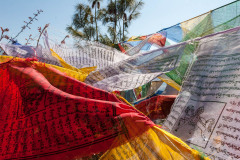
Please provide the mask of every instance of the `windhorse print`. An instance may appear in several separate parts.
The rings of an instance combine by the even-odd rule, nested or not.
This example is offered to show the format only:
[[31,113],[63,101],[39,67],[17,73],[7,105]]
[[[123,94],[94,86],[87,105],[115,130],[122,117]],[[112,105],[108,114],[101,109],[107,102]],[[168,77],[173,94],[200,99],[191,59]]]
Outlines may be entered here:
[[[186,106],[182,112],[179,118],[175,124],[171,131],[174,135],[180,138],[186,142],[200,147],[205,148],[210,139],[213,132],[224,108],[225,108],[226,103],[222,102],[212,101],[199,101],[191,99],[189,99],[187,103],[184,105]],[[181,104],[179,105],[183,105],[185,104]]]
[[192,105],[189,105],[185,110],[185,115],[182,119],[181,117],[177,125],[177,128],[175,129],[176,133],[180,127],[187,125],[191,127],[188,131],[188,134],[192,134],[195,130],[200,130],[201,136],[204,141],[208,140],[207,139],[206,133],[211,133],[213,129],[213,126],[215,122],[215,119],[213,118],[206,119],[202,117],[201,116],[202,113],[204,113],[204,106],[202,106],[197,109]]

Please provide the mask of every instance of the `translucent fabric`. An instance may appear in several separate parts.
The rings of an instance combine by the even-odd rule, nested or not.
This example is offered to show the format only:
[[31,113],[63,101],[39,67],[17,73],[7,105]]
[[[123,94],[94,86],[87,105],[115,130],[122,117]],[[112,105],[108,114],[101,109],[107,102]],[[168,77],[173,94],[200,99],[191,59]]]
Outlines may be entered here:
[[79,68],[90,67],[94,67],[101,68],[110,65],[128,58],[129,56],[126,55],[116,50],[109,47],[95,43],[96,44],[82,46],[81,48],[73,47],[69,47],[61,45],[52,45],[51,48],[47,44],[46,46],[48,47],[44,48],[42,46],[34,47],[30,46],[26,46],[7,44],[0,44],[0,45],[3,49],[7,55],[16,57],[25,58],[36,58],[41,62],[61,66],[70,67],[75,70]]
[[143,113],[151,119],[155,124],[159,124],[159,121],[163,120],[169,115],[171,108],[172,104],[173,104],[176,97],[176,95],[158,95],[160,96],[155,96],[140,102],[140,103],[134,105],[134,107]]
[[[157,127],[153,127],[148,130],[139,136],[123,144],[118,147],[111,149],[105,153],[99,158],[102,160],[113,160],[126,159],[141,160],[145,159],[158,160],[162,159],[167,160],[183,160],[187,159],[196,160],[209,160],[198,152],[189,148],[186,144],[179,139],[175,137],[163,130]],[[125,136],[121,136],[115,143],[116,143],[120,140],[125,140],[129,139]]]
[[177,24],[168,28],[163,29],[160,31],[158,33],[166,35],[167,38],[175,42],[180,42],[182,40],[183,36],[183,31],[180,25],[181,24]]
[[109,91],[113,91],[115,90],[120,91],[132,89],[139,87],[151,81],[161,74],[168,72],[176,68],[180,65],[182,57],[186,49],[187,45],[185,43],[165,48],[161,48],[156,50],[145,53],[136,54],[125,60],[96,71],[91,73],[87,78],[85,82],[99,88]]
[[[181,42],[193,39],[198,37],[202,37],[215,33],[236,27],[240,25],[240,1],[238,0],[209,12],[178,24],[165,29],[160,30],[158,33],[164,34],[165,32],[167,40],[169,39],[173,41],[174,42]],[[170,78],[178,84],[181,85],[185,74],[187,70],[185,69],[188,67],[189,63],[190,62],[188,57],[189,57],[187,53],[189,51],[186,51],[186,57],[183,56],[182,62],[180,65],[180,67],[173,71],[167,74]],[[188,50],[196,50],[193,48],[195,48],[197,44],[196,44],[188,46]]]
[[240,25],[240,1],[238,0],[226,5],[225,5],[207,13],[201,15],[188,20],[175,25],[161,30],[157,33],[161,33],[161,34],[165,33],[167,38],[175,42],[180,42],[199,37],[202,37],[212,33],[214,33],[222,31],[236,27]]
[[0,47],[2,47],[2,48],[8,56],[10,56],[22,58],[36,58],[40,61],[46,63],[55,65],[60,66],[62,66],[61,65],[58,60],[51,55],[51,51],[49,49],[45,48],[43,48],[40,44],[38,47],[28,46],[19,45],[5,44],[1,44],[0,42]]
[[[23,59],[17,58],[6,62],[0,63],[0,103],[1,109],[0,140],[1,151],[0,159],[53,159],[66,160],[75,159],[76,156],[80,157],[89,156],[93,154],[107,151],[118,136],[122,134],[126,134],[131,138],[138,136],[155,124],[137,110],[118,99],[115,95],[93,87],[72,78],[52,67]],[[125,141],[120,141],[121,145]],[[138,128],[136,124],[139,124]]]
[[144,159],[148,157],[152,159],[195,159],[193,160],[208,159],[199,152],[192,149],[179,139],[156,126],[150,119],[133,107],[129,105],[121,98],[100,89],[95,88],[66,75],[68,72],[62,72],[47,64],[36,62],[31,59],[16,58],[0,56],[0,104],[1,108],[0,139],[0,159],[29,159],[50,160],[54,159],[63,160],[68,160],[85,159],[85,157],[93,158],[96,155],[101,156],[100,159]]
[[[165,34],[161,34],[157,33],[152,35],[146,36],[136,37],[132,37],[126,42],[124,42],[124,45],[126,45],[130,46],[130,49],[126,51],[126,54],[131,56],[138,53],[138,52],[143,51],[149,51],[154,44],[155,48],[160,48],[164,46],[165,46],[166,39]],[[120,43],[119,45],[121,45]]]
[[195,53],[195,61],[190,65],[188,73],[182,87],[180,94],[177,98],[167,119],[164,124],[164,128],[183,140],[193,148],[201,150],[212,159],[240,159],[239,131],[240,125],[239,117],[240,109],[239,111],[240,101],[239,89],[240,51],[240,27],[223,32],[209,36],[199,41],[199,45]]
[[[29,63],[30,62],[33,64],[42,66],[51,67],[56,69],[60,71],[66,75],[75,79],[79,81],[83,82],[89,74],[91,72],[95,70],[95,67],[92,67],[84,68],[76,70],[72,70],[72,68],[68,69],[70,68],[65,68],[49,64],[43,63],[36,61],[31,61],[31,59],[29,59]],[[16,57],[6,56],[0,56],[0,63],[16,61],[25,61],[26,59]]]
[[92,45],[88,45],[80,47],[76,47],[62,46],[54,45],[50,47],[65,61],[69,64],[77,68],[90,67],[97,66],[98,69],[103,68],[116,63],[123,60],[127,59],[129,56],[126,55],[121,52],[114,49],[102,47],[101,45],[94,44]]
[[225,30],[230,29],[236,27],[240,25],[240,2],[239,0],[213,11],[212,12],[212,22],[214,30],[214,33]]

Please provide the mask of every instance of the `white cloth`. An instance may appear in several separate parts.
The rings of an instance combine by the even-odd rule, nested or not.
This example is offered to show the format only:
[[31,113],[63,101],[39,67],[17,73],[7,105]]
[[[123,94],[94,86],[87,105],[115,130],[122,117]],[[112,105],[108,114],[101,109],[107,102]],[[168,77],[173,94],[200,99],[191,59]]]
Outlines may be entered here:
[[196,53],[196,59],[191,68],[186,80],[183,84],[182,89],[173,106],[170,114],[165,122],[163,127],[170,132],[188,143],[192,147],[196,147],[207,154],[212,159],[216,160],[225,159],[240,159],[240,86],[240,29],[238,28],[225,32],[200,40],[199,46]]

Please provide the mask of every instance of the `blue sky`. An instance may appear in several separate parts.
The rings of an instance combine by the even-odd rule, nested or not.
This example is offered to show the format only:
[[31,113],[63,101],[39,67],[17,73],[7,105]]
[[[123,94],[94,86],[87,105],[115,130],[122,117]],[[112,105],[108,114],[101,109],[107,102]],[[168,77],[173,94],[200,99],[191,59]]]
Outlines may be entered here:
[[[77,3],[81,2],[85,2],[88,0],[0,0],[0,4],[1,8],[0,13],[0,26],[4,28],[8,27],[10,29],[9,36],[13,36],[17,34],[20,30],[24,23],[23,21],[27,21],[29,16],[33,16],[33,13],[37,11],[35,10],[42,9],[44,12],[38,17],[38,21],[35,21],[33,25],[30,26],[31,30],[27,29],[20,35],[18,39],[21,43],[25,43],[25,38],[32,34],[34,38],[37,38],[38,34],[37,28],[41,26],[42,28],[45,24],[50,23],[49,31],[49,35],[52,40],[59,41],[64,38],[67,33],[65,30],[66,26],[71,23],[72,16],[74,13],[74,7]],[[150,34],[159,31],[160,29],[174,25],[178,23],[194,17],[211,10],[226,4],[235,1],[233,0],[167,0],[143,0],[145,4],[141,11],[141,15],[138,19],[134,21],[130,27],[128,37],[133,36]]]

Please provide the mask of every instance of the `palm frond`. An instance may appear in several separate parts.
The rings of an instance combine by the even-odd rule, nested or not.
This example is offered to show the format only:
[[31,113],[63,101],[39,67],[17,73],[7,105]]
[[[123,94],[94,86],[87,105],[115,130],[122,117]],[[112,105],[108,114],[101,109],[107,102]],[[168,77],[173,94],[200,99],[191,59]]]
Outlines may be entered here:
[[67,29],[66,27],[67,32],[73,36],[73,37],[78,38],[85,38],[85,37],[84,33],[80,32],[76,30],[71,26],[67,26]]

